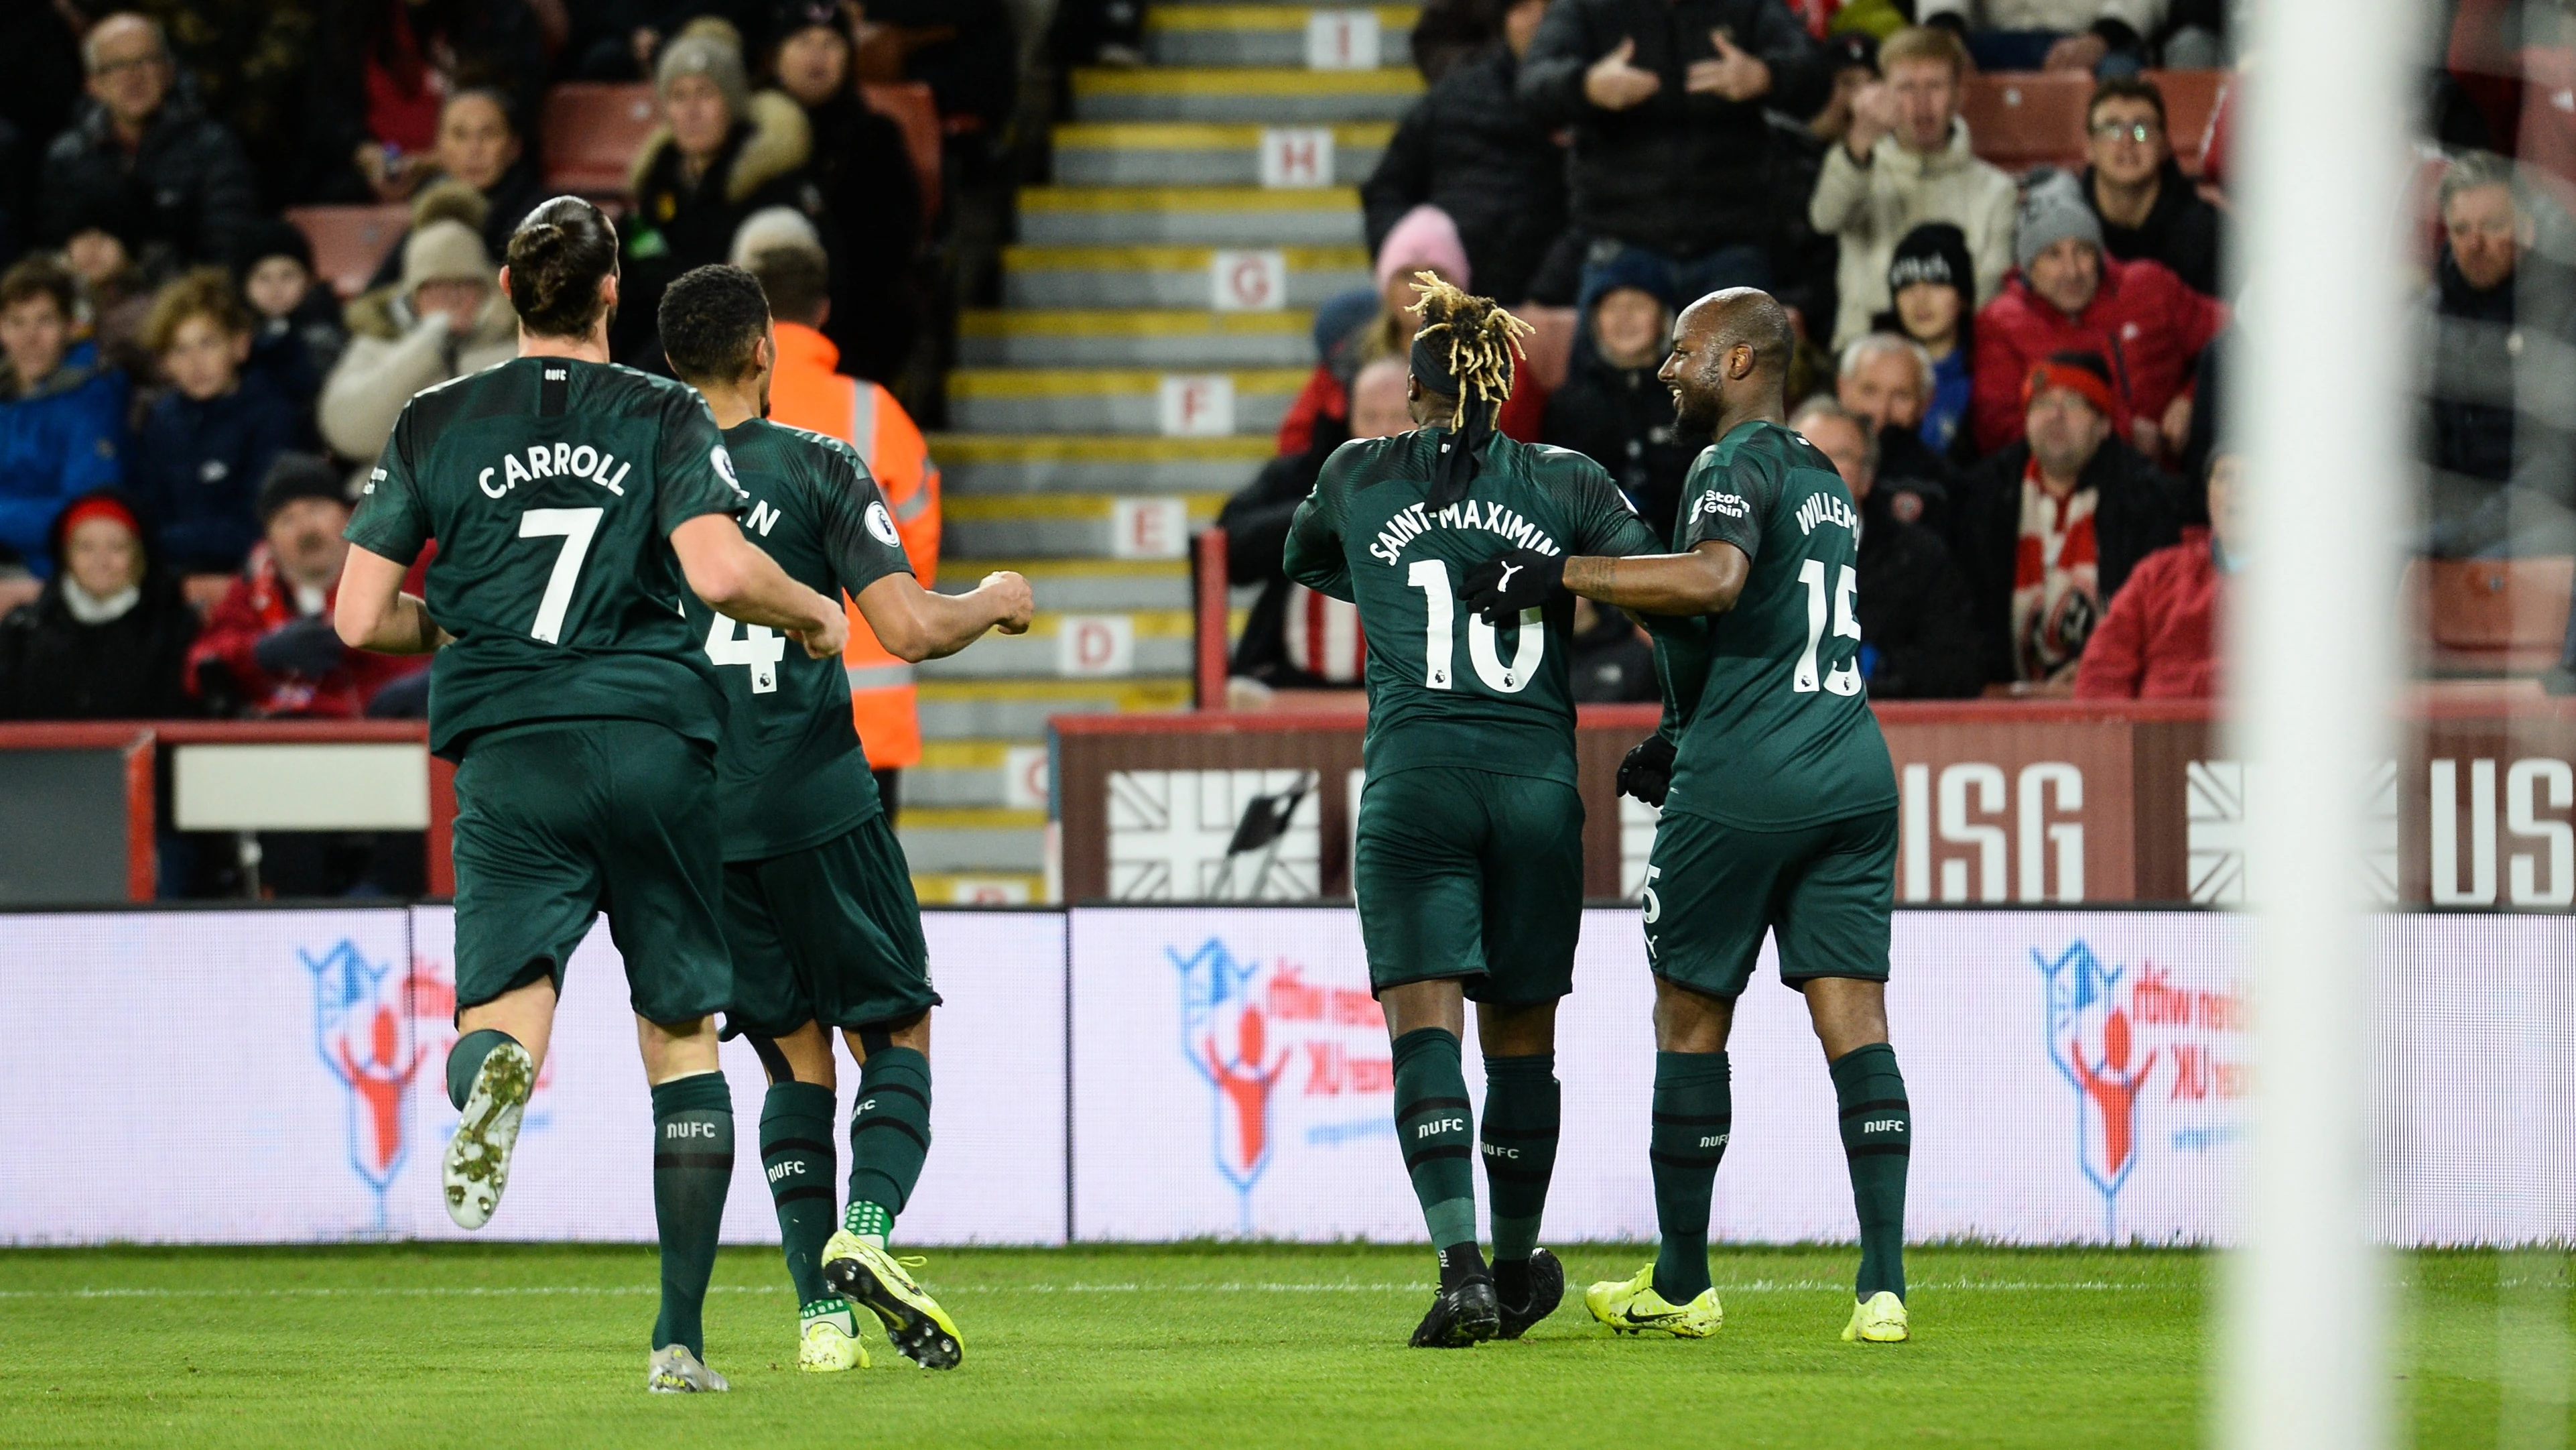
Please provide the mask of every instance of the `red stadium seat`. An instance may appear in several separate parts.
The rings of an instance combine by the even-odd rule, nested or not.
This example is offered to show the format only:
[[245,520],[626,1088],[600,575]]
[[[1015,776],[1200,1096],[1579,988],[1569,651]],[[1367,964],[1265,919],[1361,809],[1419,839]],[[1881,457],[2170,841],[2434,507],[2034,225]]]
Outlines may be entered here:
[[656,117],[651,85],[642,83],[569,82],[553,86],[546,95],[540,119],[540,137],[548,187],[593,197],[622,194],[627,190],[629,169],[639,147],[654,127]]
[[918,179],[925,230],[939,213],[942,200],[941,126],[930,86],[917,82],[871,83],[861,85],[861,97],[869,109],[894,121],[903,131],[907,150]]
[[2084,163],[2084,112],[2094,84],[2089,74],[2047,72],[1997,72],[1970,76],[1961,105],[1978,156],[2015,175],[2036,166],[2052,165],[2079,170]]
[[2152,70],[2146,77],[2157,84],[2164,97],[2167,116],[2167,134],[2176,158],[2186,174],[2198,175],[2201,168],[2201,149],[2221,92],[2234,74],[2222,69]]
[[2420,561],[2409,567],[2406,588],[2421,613],[2427,673],[2444,676],[2535,674],[2558,662],[2568,619],[2571,584],[2576,584],[2576,558],[2546,557],[2511,560]]
[[314,206],[287,209],[284,217],[304,233],[312,247],[316,275],[329,283],[344,300],[361,293],[391,248],[408,228],[411,213],[408,204],[397,204]]

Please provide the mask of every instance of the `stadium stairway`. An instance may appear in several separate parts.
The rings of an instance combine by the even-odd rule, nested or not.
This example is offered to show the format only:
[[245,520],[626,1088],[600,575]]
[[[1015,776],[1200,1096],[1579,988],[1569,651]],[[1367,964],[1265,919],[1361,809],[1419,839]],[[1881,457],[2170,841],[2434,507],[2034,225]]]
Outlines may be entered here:
[[1040,611],[1027,637],[987,639],[961,655],[919,667],[924,761],[906,776],[898,828],[925,901],[1045,899],[1045,720],[1061,713],[1178,710],[1191,705],[1193,642],[1187,541],[1270,455],[1276,425],[1315,362],[1311,310],[1330,295],[1369,284],[1356,189],[1422,85],[1408,58],[1413,5],[1167,3],[1147,10],[1147,66],[1073,74],[1073,118],[1053,129],[1053,179],[1019,194],[1019,243],[1004,250],[1002,307],[964,313],[949,391],[953,431],[930,440],[944,475],[943,589],[966,590],[992,568],[1014,568],[1030,577]]

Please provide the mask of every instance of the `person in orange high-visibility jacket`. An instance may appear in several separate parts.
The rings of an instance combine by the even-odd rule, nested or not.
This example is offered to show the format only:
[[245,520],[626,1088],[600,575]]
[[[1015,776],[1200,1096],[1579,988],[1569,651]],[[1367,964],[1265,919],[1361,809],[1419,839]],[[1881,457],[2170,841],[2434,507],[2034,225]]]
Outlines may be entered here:
[[[878,384],[835,372],[839,349],[818,330],[829,312],[828,263],[820,250],[806,243],[765,247],[747,260],[771,301],[778,357],[770,389],[770,420],[846,440],[856,448],[881,489],[913,571],[924,588],[933,586],[941,537],[940,478],[919,429],[894,396]],[[922,751],[912,666],[886,651],[852,604],[844,601],[852,627],[844,653],[856,727],[890,817],[897,811],[897,771],[920,762]]]

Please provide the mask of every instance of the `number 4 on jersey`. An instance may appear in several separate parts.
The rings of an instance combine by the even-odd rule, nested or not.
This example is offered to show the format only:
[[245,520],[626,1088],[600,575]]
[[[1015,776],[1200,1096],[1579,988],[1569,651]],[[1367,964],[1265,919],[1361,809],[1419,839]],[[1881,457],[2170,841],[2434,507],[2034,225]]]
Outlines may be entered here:
[[[1793,674],[1792,692],[1810,693],[1819,690],[1819,647],[1827,628],[1828,614],[1824,561],[1809,558],[1801,564],[1799,576],[1808,593],[1808,629],[1806,646]],[[1863,637],[1853,608],[1858,585],[1854,567],[1841,565],[1831,605],[1833,635],[1858,640]],[[1847,660],[1833,668],[1821,682],[1825,690],[1844,697],[1859,694],[1862,683],[1856,661]]]
[[[786,639],[769,626],[744,626],[721,613],[715,615],[704,649],[716,666],[742,665],[749,668],[752,692],[756,694],[776,692],[778,665],[785,655]],[[745,630],[740,637],[735,633],[738,629]]]

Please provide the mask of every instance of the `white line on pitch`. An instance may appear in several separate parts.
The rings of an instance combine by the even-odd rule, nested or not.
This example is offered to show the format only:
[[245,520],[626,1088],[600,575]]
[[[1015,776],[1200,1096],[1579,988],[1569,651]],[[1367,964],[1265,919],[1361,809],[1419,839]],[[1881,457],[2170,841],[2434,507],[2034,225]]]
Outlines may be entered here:
[[[30,1299],[419,1297],[613,1296],[659,1294],[658,1285],[590,1286],[389,1286],[178,1289],[154,1287],[115,1287],[0,1291],[0,1300]],[[935,1286],[936,1292],[951,1295],[999,1293],[1089,1293],[1116,1294],[1181,1291],[1228,1293],[1417,1293],[1430,1286],[1425,1282],[1339,1282],[1331,1283],[1227,1282],[1147,1285],[1132,1283],[1054,1283]],[[2097,1280],[2059,1282],[1952,1280],[1913,1282],[1911,1291],[2043,1293],[2054,1292],[2136,1292],[2176,1286]],[[1803,1293],[1848,1290],[1847,1280],[1758,1280],[1716,1285],[1727,1293]],[[775,1294],[789,1292],[786,1285],[712,1285],[710,1293]]]

